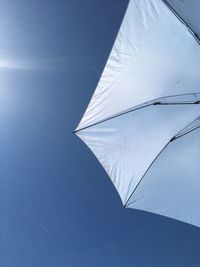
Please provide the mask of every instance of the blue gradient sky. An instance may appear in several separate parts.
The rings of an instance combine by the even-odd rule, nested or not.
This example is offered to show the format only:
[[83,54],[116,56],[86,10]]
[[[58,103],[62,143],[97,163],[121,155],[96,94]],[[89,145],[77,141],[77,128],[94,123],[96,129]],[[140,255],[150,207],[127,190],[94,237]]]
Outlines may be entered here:
[[164,267],[200,267],[200,230],[192,226],[166,218],[137,210],[123,209],[117,193],[103,169],[89,150],[72,132],[79,121],[100,77],[116,35],[128,2],[127,0],[43,0],[0,0],[0,267],[7,267]]

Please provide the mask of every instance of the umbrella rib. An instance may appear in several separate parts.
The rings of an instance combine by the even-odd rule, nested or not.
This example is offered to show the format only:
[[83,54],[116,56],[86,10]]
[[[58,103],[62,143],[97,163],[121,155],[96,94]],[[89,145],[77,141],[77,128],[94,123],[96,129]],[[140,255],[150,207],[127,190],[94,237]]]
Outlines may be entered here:
[[167,143],[158,154],[151,163],[147,169],[138,183],[132,192],[123,206],[124,208],[127,207],[129,206],[127,205],[132,196],[135,192],[143,179],[144,178],[146,174],[149,170],[156,160],[165,149],[170,143],[171,142],[174,140],[170,139],[171,140],[167,142]]
[[131,109],[128,110],[114,115],[109,117],[97,122],[84,127],[77,130],[73,131],[73,133],[76,133],[89,128],[102,123],[118,117],[132,112],[137,110],[142,109],[146,107],[151,106],[154,104],[152,103],[148,103],[150,104],[146,104],[142,106]]
[[[149,170],[157,159],[169,144],[174,141],[200,128],[200,125],[198,125],[198,126],[186,132],[181,135],[179,135],[183,130],[184,128],[185,130],[185,127],[180,131],[172,138],[170,139],[162,149],[157,155],[151,163],[147,169],[138,183],[132,192],[123,206],[125,208],[129,206],[127,205],[129,201],[135,192],[142,181]],[[186,127],[191,124],[190,122]],[[132,203],[131,201],[130,205]],[[197,119],[193,120],[194,121]]]
[[197,42],[199,45],[200,43],[200,38],[197,33],[193,31],[193,30],[189,25],[176,11],[166,0],[161,0],[168,8],[177,18],[180,22],[184,24],[190,33],[194,38]]
[[186,131],[185,133],[181,134],[180,135],[176,137],[176,136],[172,139],[174,140],[170,140],[172,141],[176,140],[194,131],[198,129],[199,127],[200,129],[200,125],[199,125],[195,127],[190,130]]
[[110,120],[126,114],[130,113],[134,111],[136,111],[143,108],[155,105],[181,105],[200,104],[200,100],[187,102],[160,102],[159,100],[165,99],[166,98],[179,96],[186,95],[190,95],[194,94],[195,96],[195,93],[190,93],[192,94],[185,94],[172,96],[168,96],[156,99],[155,99],[153,103],[152,100],[149,101],[145,103],[140,105],[133,108],[131,108],[123,112],[118,113],[112,116],[106,118],[102,120],[84,127],[81,128],[73,131],[72,133],[75,134],[81,131],[89,128],[100,124]]

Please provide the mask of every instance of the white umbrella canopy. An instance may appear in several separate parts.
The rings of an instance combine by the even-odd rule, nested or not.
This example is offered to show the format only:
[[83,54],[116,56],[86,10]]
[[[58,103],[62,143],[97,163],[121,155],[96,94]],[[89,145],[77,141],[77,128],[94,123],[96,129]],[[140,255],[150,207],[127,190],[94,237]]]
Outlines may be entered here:
[[163,215],[196,225],[200,226],[200,141],[200,91],[199,87],[200,81],[200,50],[198,37],[200,30],[198,23],[198,16],[200,9],[199,1],[181,1],[143,0],[138,1],[130,0],[124,19],[102,75],[92,98],[84,115],[75,132],[88,146],[96,156],[110,177],[118,192],[125,207],[141,209]]

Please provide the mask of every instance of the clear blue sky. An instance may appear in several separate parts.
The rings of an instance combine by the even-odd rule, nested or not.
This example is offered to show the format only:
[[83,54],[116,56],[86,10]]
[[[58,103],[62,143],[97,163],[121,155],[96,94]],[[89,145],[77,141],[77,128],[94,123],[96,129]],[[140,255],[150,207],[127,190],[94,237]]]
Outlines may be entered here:
[[89,150],[72,132],[79,121],[97,84],[116,35],[128,2],[127,0],[27,0],[0,0],[0,267],[146,267],[200,267],[200,229],[192,226],[156,215],[131,209],[123,209],[118,195],[103,169]]

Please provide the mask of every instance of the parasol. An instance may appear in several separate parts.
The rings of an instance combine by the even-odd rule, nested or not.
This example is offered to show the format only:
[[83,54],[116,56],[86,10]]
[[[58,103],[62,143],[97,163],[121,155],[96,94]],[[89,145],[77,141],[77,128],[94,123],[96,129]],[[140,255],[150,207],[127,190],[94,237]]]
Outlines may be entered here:
[[130,0],[127,10],[107,62],[94,94],[75,132],[91,150],[103,166],[116,188],[122,201],[124,207],[139,209],[163,215],[195,225],[200,227],[200,104],[200,48],[199,43],[200,25],[199,20],[200,2],[194,0],[188,1],[174,0],[170,1],[154,0]]

